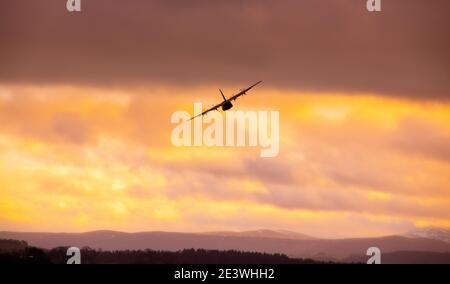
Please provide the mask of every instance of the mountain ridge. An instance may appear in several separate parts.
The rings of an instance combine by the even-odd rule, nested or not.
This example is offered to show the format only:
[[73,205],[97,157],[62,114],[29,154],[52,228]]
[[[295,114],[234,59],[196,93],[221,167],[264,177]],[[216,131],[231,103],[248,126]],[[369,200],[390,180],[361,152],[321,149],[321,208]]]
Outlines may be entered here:
[[414,238],[427,238],[432,239],[439,240],[450,243],[450,229],[439,228],[435,227],[427,227],[423,228],[419,228],[408,232],[403,236]]
[[374,246],[379,247],[383,254],[396,251],[450,252],[450,244],[442,241],[424,238],[410,238],[402,236],[390,236],[370,238],[324,239],[297,239],[226,235],[217,235],[205,233],[184,233],[157,231],[151,231],[131,233],[116,231],[100,230],[82,233],[54,233],[10,232],[4,231],[0,232],[0,239],[10,239],[23,240],[34,246],[50,249],[59,246],[67,246],[88,247],[106,250],[134,250],[145,249],[175,251],[193,248],[225,250],[235,250],[285,254],[292,257],[298,257],[318,259],[343,259],[352,255],[364,255],[368,248]]

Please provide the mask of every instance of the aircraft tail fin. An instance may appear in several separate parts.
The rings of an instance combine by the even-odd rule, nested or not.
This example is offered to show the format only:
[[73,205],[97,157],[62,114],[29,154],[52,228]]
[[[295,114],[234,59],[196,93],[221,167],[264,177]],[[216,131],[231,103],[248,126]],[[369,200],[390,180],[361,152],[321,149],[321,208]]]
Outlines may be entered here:
[[225,102],[227,100],[224,95],[221,89],[219,89],[220,92]]

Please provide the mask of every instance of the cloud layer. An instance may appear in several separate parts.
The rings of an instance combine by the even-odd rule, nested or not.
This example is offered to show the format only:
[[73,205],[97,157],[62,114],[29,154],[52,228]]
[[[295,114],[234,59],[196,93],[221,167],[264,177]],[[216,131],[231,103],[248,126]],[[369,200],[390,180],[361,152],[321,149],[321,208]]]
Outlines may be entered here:
[[186,86],[223,85],[245,84],[261,79],[272,88],[297,90],[372,93],[430,99],[448,99],[450,92],[450,40],[448,36],[450,2],[443,0],[430,1],[420,0],[384,1],[382,13],[368,13],[362,0],[250,1],[213,1],[137,0],[125,3],[119,0],[84,1],[81,13],[67,13],[64,0],[22,1],[4,1],[0,10],[0,80],[6,82],[90,84],[103,86],[129,84],[156,84]]
[[[382,13],[367,13],[364,0],[247,1],[239,0],[157,0],[151,1],[83,0],[82,13],[68,13],[62,0],[2,1],[0,12],[0,228],[4,230],[37,231],[79,231],[106,229],[132,231],[155,230],[192,231],[280,228],[323,237],[368,236],[401,233],[417,226],[450,226],[450,115],[450,39],[448,35],[450,1],[405,0],[383,1]],[[239,110],[280,110],[280,155],[272,159],[259,159],[259,148],[176,148],[170,142],[170,115],[177,110],[191,110],[193,101],[201,101],[205,107],[218,101],[217,87],[224,87],[226,95],[257,80],[265,81],[239,104]]]
[[[262,87],[240,102],[240,108],[275,109],[280,111],[280,156],[269,159],[259,158],[259,148],[217,148],[195,147],[178,148],[171,145],[170,133],[174,125],[169,122],[172,112],[179,109],[192,110],[191,102],[198,97],[210,97],[210,88],[186,89],[183,95],[174,95],[174,89],[142,88],[124,90],[84,87],[3,85],[0,90],[0,227],[7,230],[81,231],[99,229],[112,229],[132,231],[155,230],[198,231],[258,228],[282,228],[325,237],[378,235],[400,233],[417,226],[450,226],[450,190],[448,148],[450,141],[449,104],[339,94],[287,93]],[[176,98],[171,100],[161,99],[169,96]]]

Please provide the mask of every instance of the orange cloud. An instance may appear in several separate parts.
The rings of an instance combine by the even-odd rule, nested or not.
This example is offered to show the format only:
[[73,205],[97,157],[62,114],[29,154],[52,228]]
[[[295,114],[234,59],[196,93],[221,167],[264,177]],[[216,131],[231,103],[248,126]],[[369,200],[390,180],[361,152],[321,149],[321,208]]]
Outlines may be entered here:
[[192,102],[205,98],[214,102],[219,97],[209,88],[180,89],[161,87],[131,88],[126,90],[73,86],[0,85],[0,226],[6,230],[82,231],[98,229],[112,229],[132,231],[155,230],[196,231],[269,227],[287,229],[319,236],[359,236],[399,233],[416,226],[434,225],[448,226],[450,222],[450,168],[447,145],[450,139],[449,104],[386,98],[363,94],[357,95],[284,92],[262,89],[239,102],[239,109],[271,109],[280,111],[280,155],[272,159],[261,159],[256,148],[180,148],[171,146],[170,133],[174,125],[169,122],[173,111],[182,109],[192,112]]

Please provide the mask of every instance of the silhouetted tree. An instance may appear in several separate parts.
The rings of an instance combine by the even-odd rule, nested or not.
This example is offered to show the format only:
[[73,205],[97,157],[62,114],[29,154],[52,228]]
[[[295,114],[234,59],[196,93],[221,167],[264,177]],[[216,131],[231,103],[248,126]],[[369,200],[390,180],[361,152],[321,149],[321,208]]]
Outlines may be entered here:
[[[310,259],[289,258],[288,256],[281,254],[271,254],[256,252],[245,252],[234,250],[222,251],[216,250],[194,249],[189,249],[173,252],[169,251],[141,250],[133,250],[107,251],[97,250],[84,246],[81,250],[81,262],[85,264],[152,264],[298,264],[321,263]],[[68,247],[59,247],[49,250],[45,250],[34,247],[24,246],[20,249],[10,250],[0,250],[0,263],[46,263],[65,264],[68,258],[66,254]],[[5,240],[0,240],[0,244]]]

